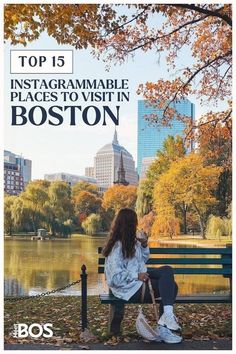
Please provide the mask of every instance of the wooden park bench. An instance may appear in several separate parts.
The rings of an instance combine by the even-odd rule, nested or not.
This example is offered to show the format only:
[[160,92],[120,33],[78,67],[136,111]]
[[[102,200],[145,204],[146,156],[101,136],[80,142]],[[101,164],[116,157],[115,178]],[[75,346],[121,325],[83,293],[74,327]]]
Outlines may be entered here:
[[[202,274],[213,275],[217,275],[225,277],[229,279],[229,294],[223,295],[206,294],[186,295],[177,296],[176,303],[232,303],[232,245],[228,246],[225,248],[150,248],[150,257],[146,265],[153,267],[165,265],[169,265],[173,266],[175,274],[204,275]],[[130,301],[126,301],[116,298],[109,290],[109,294],[101,294],[100,299],[101,303],[110,305],[109,324],[109,332],[116,334],[120,332],[120,326],[124,316],[124,306],[133,302]],[[99,256],[98,261],[98,273],[104,273],[104,267],[105,259],[103,256]],[[102,251],[102,247],[98,247],[98,254],[101,255]],[[160,258],[159,255],[166,255],[167,258]],[[159,298],[156,303],[160,302]],[[194,258],[190,256],[194,254]]]

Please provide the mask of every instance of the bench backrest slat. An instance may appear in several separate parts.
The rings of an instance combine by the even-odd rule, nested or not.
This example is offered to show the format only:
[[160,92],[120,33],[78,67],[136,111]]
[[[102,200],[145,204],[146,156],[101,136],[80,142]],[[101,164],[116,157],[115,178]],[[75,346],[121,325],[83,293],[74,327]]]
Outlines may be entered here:
[[[151,256],[147,262],[147,265],[162,265],[166,264],[173,265],[184,265],[187,267],[177,268],[173,268],[175,274],[211,274],[222,275],[228,277],[232,276],[232,247],[227,247],[225,248],[150,248],[150,252]],[[102,255],[98,260],[98,273],[104,273],[104,267],[105,259]],[[162,258],[160,255],[175,255],[175,257]],[[215,265],[216,267],[208,267],[210,268],[201,267],[200,265],[207,265],[211,266]],[[98,247],[98,253],[101,254],[102,252],[102,247]],[[190,268],[190,265],[198,265],[200,267]],[[195,255],[195,258],[187,257],[190,255]],[[217,255],[220,257],[211,257]],[[218,265],[223,267],[217,267]]]
[[[153,254],[188,254],[186,255],[192,254],[196,254],[201,255],[199,254],[215,255],[219,255],[223,254],[232,255],[232,249],[231,247],[221,248],[191,248],[187,247],[189,248],[150,248],[150,253]],[[98,253],[101,254],[102,252],[102,247],[98,247]]]

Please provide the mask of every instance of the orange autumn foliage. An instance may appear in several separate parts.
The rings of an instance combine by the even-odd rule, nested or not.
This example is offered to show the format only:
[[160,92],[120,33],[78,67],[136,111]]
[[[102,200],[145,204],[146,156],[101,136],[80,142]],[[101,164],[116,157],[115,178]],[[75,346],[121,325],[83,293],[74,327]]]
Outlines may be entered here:
[[106,210],[110,209],[116,212],[120,209],[125,207],[134,209],[136,200],[137,198],[137,187],[130,185],[126,186],[120,185],[115,185],[111,187],[104,193],[102,207]]
[[147,234],[149,236],[150,236],[152,227],[155,220],[155,215],[153,211],[150,212],[139,219],[138,223],[138,227],[139,229],[143,229]]
[[[112,63],[122,63],[140,51],[145,53],[152,50],[158,61],[164,61],[171,74],[171,80],[160,77],[157,81],[140,83],[137,92],[153,106],[164,110],[161,114],[153,114],[145,118],[158,125],[170,125],[175,114],[179,120],[185,121],[187,125],[186,132],[188,139],[193,138],[196,129],[211,122],[226,124],[232,115],[231,101],[232,91],[232,5],[212,3],[188,4],[131,4],[127,5],[99,4],[9,4],[5,5],[4,20],[5,27],[4,38],[14,45],[19,44],[27,45],[27,43],[38,39],[44,30],[60,44],[67,44],[79,49],[90,47],[94,49],[93,54],[96,58],[103,59],[109,67]],[[189,98],[194,96],[202,104],[209,106],[209,111],[198,119],[196,124],[182,114],[177,114],[174,107],[176,101]],[[211,107],[222,101],[228,105],[222,112],[214,112]],[[178,59],[189,57],[189,63]]]

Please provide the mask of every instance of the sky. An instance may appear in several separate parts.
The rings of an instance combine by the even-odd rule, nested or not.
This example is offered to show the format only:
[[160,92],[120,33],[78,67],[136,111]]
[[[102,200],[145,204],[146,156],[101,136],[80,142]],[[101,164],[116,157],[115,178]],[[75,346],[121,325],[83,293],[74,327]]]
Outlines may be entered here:
[[[106,65],[103,61],[99,61],[92,56],[90,49],[78,50],[71,46],[65,45],[58,45],[56,41],[45,32],[37,40],[29,44],[26,48],[21,45],[12,46],[6,41],[5,48],[5,106],[4,129],[4,149],[9,150],[26,158],[32,160],[32,179],[44,178],[44,174],[63,172],[80,175],[84,175],[85,166],[93,166],[93,160],[96,153],[102,146],[112,141],[115,125],[109,120],[107,126],[98,125],[92,126],[87,126],[80,120],[77,126],[70,126],[66,121],[60,126],[51,126],[47,124],[40,126],[34,126],[30,124],[23,126],[11,126],[10,79],[44,78],[48,80],[59,76],[47,74],[42,75],[26,74],[10,74],[10,49],[73,49],[74,61],[74,73],[59,75],[64,79],[104,79],[109,78],[118,79],[122,78],[129,79],[130,102],[121,104],[120,113],[120,122],[117,130],[119,143],[125,147],[133,156],[136,163],[137,159],[137,100],[143,98],[135,93],[139,84],[148,81],[156,81],[161,78],[167,79],[172,77],[173,73],[168,73],[164,54],[159,61],[153,50],[146,53],[137,52],[135,56],[121,65],[111,66],[110,72],[106,72]],[[181,67],[191,64],[191,55],[185,51],[184,55],[178,59]],[[210,107],[201,107],[196,100],[190,99],[195,104],[196,117],[205,112]],[[29,106],[38,105],[38,103],[18,103],[13,104]],[[91,103],[77,102],[70,104],[86,106]],[[54,103],[44,103],[44,107],[54,105]],[[56,101],[56,106],[61,103]]]

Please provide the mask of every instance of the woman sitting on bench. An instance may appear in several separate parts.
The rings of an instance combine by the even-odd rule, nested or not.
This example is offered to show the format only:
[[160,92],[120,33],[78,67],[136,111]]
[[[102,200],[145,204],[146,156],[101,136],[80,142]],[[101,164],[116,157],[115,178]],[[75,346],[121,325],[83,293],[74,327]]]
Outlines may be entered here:
[[[142,284],[150,279],[156,297],[161,297],[160,310],[159,308],[160,316],[156,330],[157,334],[164,342],[171,343],[181,343],[182,337],[172,332],[181,328],[179,325],[173,311],[173,305],[177,294],[178,288],[174,278],[173,269],[169,266],[164,266],[157,268],[153,268],[147,272],[145,264],[149,257],[149,248],[147,244],[147,237],[140,238],[136,235],[138,222],[136,212],[128,208],[122,208],[118,213],[114,219],[111,228],[109,236],[103,251],[105,257],[105,272],[107,284],[115,297],[128,301],[141,302]],[[144,298],[144,302],[151,302],[151,295],[148,287],[146,287]]]

